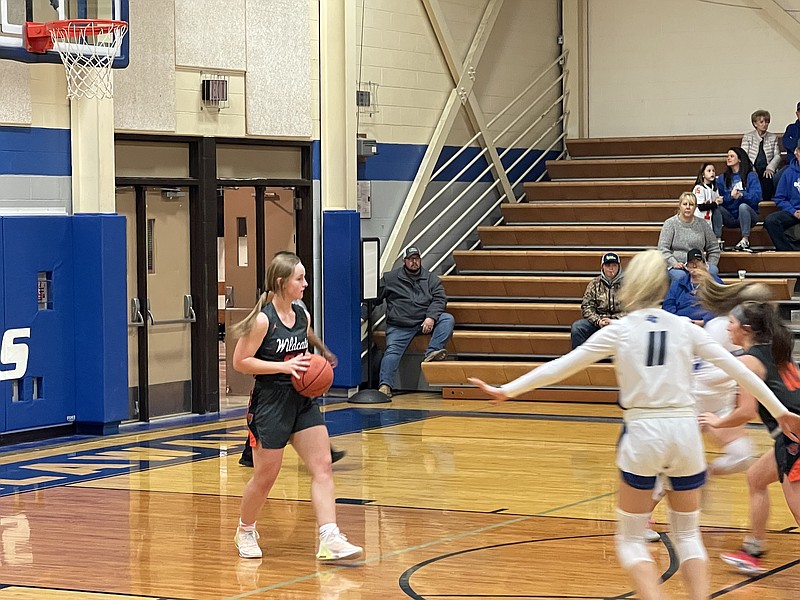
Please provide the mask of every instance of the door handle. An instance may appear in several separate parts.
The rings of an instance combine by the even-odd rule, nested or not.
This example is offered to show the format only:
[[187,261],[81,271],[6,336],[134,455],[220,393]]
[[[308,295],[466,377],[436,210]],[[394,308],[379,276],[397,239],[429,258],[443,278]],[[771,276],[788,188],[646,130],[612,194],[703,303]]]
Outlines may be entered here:
[[141,312],[141,306],[140,302],[138,298],[131,298],[130,303],[130,317],[128,325],[130,327],[143,327],[145,323],[143,316]]
[[151,299],[147,298],[146,303],[146,308],[147,318],[151,325],[155,325],[156,324],[154,316],[151,310],[151,305],[150,300]]
[[183,309],[184,317],[177,319],[156,320],[150,308],[150,299],[147,300],[147,310],[148,318],[152,326],[163,325],[169,325],[193,323],[196,323],[196,315],[193,307],[193,303],[191,294],[185,294],[183,298]]
[[196,316],[195,312],[193,308],[193,300],[191,294],[184,294],[184,319],[188,322],[192,323],[196,322]]

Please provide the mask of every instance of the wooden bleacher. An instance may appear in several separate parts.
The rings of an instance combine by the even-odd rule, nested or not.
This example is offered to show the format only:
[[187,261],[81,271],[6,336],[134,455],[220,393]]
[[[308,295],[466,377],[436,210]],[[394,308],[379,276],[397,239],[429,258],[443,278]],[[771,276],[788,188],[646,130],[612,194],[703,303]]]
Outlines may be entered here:
[[[675,214],[679,193],[690,190],[701,162],[710,161],[722,172],[727,148],[740,144],[741,136],[724,135],[570,140],[566,144],[572,159],[547,162],[551,182],[525,184],[526,202],[502,205],[503,225],[478,228],[480,249],[454,252],[457,273],[441,277],[449,298],[448,310],[454,314],[457,327],[448,350],[453,360],[423,363],[422,370],[429,383],[441,386],[445,398],[481,398],[481,394],[466,381],[471,375],[499,385],[568,350],[570,324],[580,317],[580,303],[588,282],[599,273],[601,253],[612,249],[621,255],[623,266],[637,250],[656,246],[662,222]],[[761,224],[752,231],[751,244],[760,251],[754,254],[723,251],[719,265],[723,281],[736,281],[738,271],[747,270],[747,279],[766,283],[786,311],[798,308],[797,283],[800,258],[796,253],[775,252]],[[593,402],[617,402],[613,365],[601,362],[552,388],[538,390],[522,399]],[[730,247],[740,239],[739,230],[725,230],[724,237]],[[761,202],[760,219],[777,209],[773,202]],[[420,336],[413,347],[418,352],[424,351],[428,339]],[[376,340],[381,347],[385,339],[378,333]]]

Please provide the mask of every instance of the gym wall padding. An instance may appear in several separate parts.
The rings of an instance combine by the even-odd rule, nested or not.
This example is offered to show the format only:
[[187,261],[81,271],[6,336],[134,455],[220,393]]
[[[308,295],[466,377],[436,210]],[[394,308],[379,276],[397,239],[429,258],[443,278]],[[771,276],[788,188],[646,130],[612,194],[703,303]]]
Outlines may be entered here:
[[338,366],[334,370],[334,388],[354,388],[361,384],[360,291],[361,280],[360,251],[360,217],[358,211],[346,210],[332,210],[323,212],[323,254],[322,258],[323,284],[324,342],[338,358]]
[[[75,423],[77,430],[116,431],[121,420],[127,417],[127,339],[124,217],[113,215],[82,215],[78,216],[0,217],[2,236],[2,261],[3,331],[30,328],[30,337],[17,341],[28,346],[27,370],[19,381],[20,396],[16,402],[11,398],[12,383],[5,381],[0,389],[0,399],[5,411],[5,432]],[[40,310],[37,278],[43,272],[50,280],[50,305]],[[35,377],[37,381],[38,397],[33,397]]]
[[[76,363],[73,349],[74,329],[74,265],[72,247],[72,219],[66,216],[46,217],[6,217],[2,218],[5,310],[5,328],[30,328],[30,338],[23,341],[29,348],[27,369],[21,381],[20,400],[15,402],[6,396],[6,425],[7,431],[66,424],[75,418],[75,373]],[[45,310],[38,309],[37,276],[41,272],[52,274],[51,298],[53,308]],[[41,378],[43,398],[32,398],[34,378]]]
[[75,324],[74,351],[76,358],[83,363],[76,371],[76,419],[79,431],[101,433],[112,423],[111,427],[128,417],[127,299],[125,217],[117,215],[96,215],[80,214],[73,217],[73,245],[75,261]]

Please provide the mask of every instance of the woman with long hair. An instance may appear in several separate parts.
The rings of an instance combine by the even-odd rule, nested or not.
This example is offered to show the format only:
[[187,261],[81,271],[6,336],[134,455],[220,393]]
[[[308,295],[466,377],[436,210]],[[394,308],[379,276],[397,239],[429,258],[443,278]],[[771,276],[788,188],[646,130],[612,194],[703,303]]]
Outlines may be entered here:
[[308,369],[310,319],[305,309],[297,303],[307,286],[304,267],[296,255],[283,251],[274,257],[269,266],[266,277],[267,289],[274,294],[269,302],[266,291],[249,315],[233,327],[231,333],[239,338],[233,354],[233,367],[240,372],[254,375],[256,379],[247,414],[250,444],[253,448],[254,472],[243,491],[239,524],[235,536],[235,544],[242,558],[262,558],[256,528],[256,519],[280,471],[285,446],[290,442],[311,473],[311,498],[319,529],[317,559],[322,560],[354,559],[362,555],[362,548],[349,543],[336,524],[334,488],[328,432],[315,399],[303,397],[293,387],[291,379]]
[[665,221],[660,232],[658,243],[658,248],[661,252],[666,263],[671,281],[681,280],[688,277],[686,265],[688,251],[695,248],[704,250],[709,269],[715,276],[719,274],[718,263],[720,256],[720,248],[711,228],[707,221],[695,215],[697,200],[693,192],[685,192],[680,195],[676,214]]
[[623,434],[618,445],[617,462],[620,472],[617,533],[615,537],[618,560],[629,574],[640,598],[649,600],[661,598],[659,573],[646,545],[645,533],[652,510],[652,495],[657,476],[669,477],[671,490],[667,492],[672,541],[692,600],[708,599],[707,555],[699,529],[700,489],[706,478],[705,456],[692,393],[693,356],[698,356],[718,366],[764,403],[789,435],[800,434],[800,416],[792,414],[781,404],[764,383],[698,327],[687,320],[663,311],[659,306],[667,290],[669,280],[663,268],[663,259],[657,250],[649,250],[636,255],[629,265],[620,294],[620,300],[628,314],[597,332],[578,348],[500,387],[495,387],[475,378],[469,380],[484,391],[494,403],[502,402],[531,390],[553,384],[603,358],[613,357],[620,392],[620,405],[625,409]]
[[[787,503],[797,523],[800,524],[800,462],[796,462],[800,451],[800,446],[786,435],[772,416],[761,408],[750,394],[742,390],[735,410],[724,417],[711,413],[700,414],[700,424],[720,429],[741,427],[758,414],[775,442],[774,447],[750,466],[747,473],[750,507],[751,529],[740,551],[721,554],[722,559],[743,573],[751,575],[763,572],[761,557],[766,549],[766,530],[770,507],[769,503],[768,486],[777,481],[781,482]],[[791,356],[792,336],[784,324],[774,305],[764,302],[745,300],[730,311],[728,330],[732,342],[741,346],[745,352],[740,360],[763,381],[790,411],[800,414],[800,374]],[[701,285],[699,294],[705,305],[713,310],[747,297],[751,283],[724,287],[706,280]]]
[[726,171],[717,177],[717,188],[723,199],[722,203],[712,218],[712,227],[717,238],[721,238],[723,226],[741,229],[742,238],[733,248],[738,251],[752,251],[750,246],[749,239],[752,226],[758,221],[759,204],[762,198],[762,191],[759,179],[746,152],[740,147],[731,147],[728,151],[726,157]]

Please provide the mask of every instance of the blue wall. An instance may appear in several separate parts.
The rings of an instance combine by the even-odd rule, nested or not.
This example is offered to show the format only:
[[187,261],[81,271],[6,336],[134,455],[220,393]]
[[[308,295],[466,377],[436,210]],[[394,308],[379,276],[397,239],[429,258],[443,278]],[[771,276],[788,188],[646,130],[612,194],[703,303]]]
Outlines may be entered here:
[[[406,144],[378,143],[378,154],[358,163],[358,179],[374,181],[413,181],[428,146],[423,144]],[[432,180],[445,182],[454,179],[459,172],[481,152],[481,148],[469,147],[461,154],[440,174]],[[509,172],[509,180],[514,181],[544,153],[539,150],[532,150]],[[456,180],[463,182],[473,182],[489,164],[481,157]],[[545,170],[545,160],[558,158],[559,151],[551,151],[530,173],[525,176],[524,181],[535,181]],[[321,179],[320,158],[320,144],[318,140],[313,142],[312,154],[312,177],[317,180]],[[435,172],[460,149],[454,146],[444,146],[433,171]],[[526,150],[522,148],[511,148],[502,160],[504,165],[512,165]],[[490,171],[481,177],[480,181],[490,183],[494,180]],[[503,153],[505,148],[497,148],[498,153]]]
[[70,130],[32,127],[0,127],[0,175],[24,175],[71,176]]
[[[3,432],[76,423],[78,431],[103,432],[115,431],[120,421],[127,418],[127,343],[125,218],[117,215],[81,215],[42,217],[0,217],[2,253],[0,272],[3,299],[1,324],[5,333],[11,330],[27,331],[27,336],[5,341],[18,345],[0,368],[6,375],[17,366],[25,370],[0,386]],[[47,282],[48,304],[40,305],[40,273]],[[19,390],[18,400],[11,397],[15,382]]]

